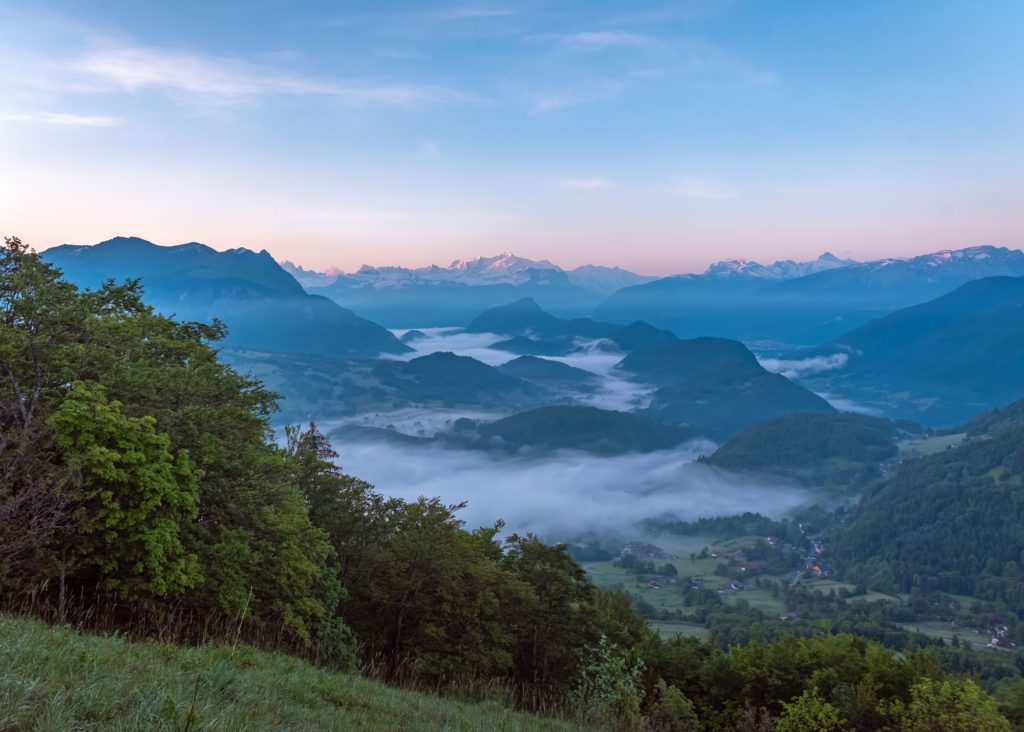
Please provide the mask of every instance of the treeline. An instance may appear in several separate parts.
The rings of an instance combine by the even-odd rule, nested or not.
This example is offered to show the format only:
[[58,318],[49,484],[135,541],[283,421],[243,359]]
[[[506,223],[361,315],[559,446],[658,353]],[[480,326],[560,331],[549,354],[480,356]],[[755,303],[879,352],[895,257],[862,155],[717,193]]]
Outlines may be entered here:
[[221,324],[179,323],[145,306],[138,283],[106,284],[94,291],[79,291],[15,239],[0,251],[0,595],[5,611],[32,612],[57,621],[183,641],[228,637],[302,655],[327,666],[368,671],[391,681],[468,694],[499,694],[524,707],[565,714],[596,725],[661,730],[935,729],[935,719],[954,727],[969,718],[973,729],[1010,729],[993,701],[970,680],[947,677],[934,658],[918,653],[900,659],[879,645],[849,636],[781,640],[723,651],[689,640],[660,641],[621,594],[598,591],[562,546],[549,546],[530,536],[500,537],[501,525],[468,531],[452,506],[427,498],[412,502],[388,498],[338,468],[331,446],[315,426],[288,429],[284,445],[276,444],[268,424],[275,396],[217,360],[216,343],[225,334]]

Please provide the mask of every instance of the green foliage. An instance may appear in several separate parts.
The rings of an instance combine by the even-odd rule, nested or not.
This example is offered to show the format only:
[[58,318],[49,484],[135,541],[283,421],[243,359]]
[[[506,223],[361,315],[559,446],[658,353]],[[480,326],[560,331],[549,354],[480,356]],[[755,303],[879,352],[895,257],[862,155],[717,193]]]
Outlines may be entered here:
[[[336,574],[325,569],[331,550],[324,534],[312,525],[286,456],[266,439],[274,395],[219,362],[212,344],[225,335],[221,324],[180,323],[159,315],[143,304],[138,283],[104,284],[95,291],[79,292],[16,240],[10,240],[0,252],[0,349],[4,379],[0,379],[0,545],[6,562],[0,578],[6,597],[22,595],[75,616],[105,616],[109,599],[149,595],[138,616],[140,623],[161,627],[173,616],[184,634],[233,633],[317,652],[336,629],[333,612],[339,600]],[[75,597],[77,606],[66,608],[65,599]]]
[[638,729],[641,721],[640,708],[644,693],[638,684],[643,665],[637,661],[631,663],[622,652],[602,636],[597,646],[589,648],[585,654],[590,658],[581,671],[579,679],[570,697],[570,703],[584,720],[596,723],[611,720],[621,729]]
[[821,698],[817,691],[812,689],[805,692],[791,702],[784,705],[784,710],[776,725],[777,732],[843,732],[849,728],[842,723],[839,710],[835,707]]
[[896,727],[907,732],[1008,732],[1011,728],[1007,719],[1000,714],[994,700],[988,696],[974,683],[967,679],[946,679],[939,681],[924,678],[911,689],[911,700],[908,706],[897,705],[892,712],[897,721]]
[[181,538],[182,525],[194,518],[197,507],[197,474],[185,450],[171,458],[169,438],[156,432],[153,417],[132,418],[122,415],[120,402],[108,402],[102,387],[78,381],[49,420],[57,444],[68,453],[68,465],[74,475],[70,497],[73,503],[76,539],[71,549],[78,560],[99,570],[102,583],[127,600],[139,595],[165,596],[195,585],[200,572],[195,555],[185,553]]
[[648,718],[648,727],[654,732],[699,732],[703,727],[691,701],[676,687],[667,685],[663,680],[659,680],[656,689],[656,699],[651,708]]

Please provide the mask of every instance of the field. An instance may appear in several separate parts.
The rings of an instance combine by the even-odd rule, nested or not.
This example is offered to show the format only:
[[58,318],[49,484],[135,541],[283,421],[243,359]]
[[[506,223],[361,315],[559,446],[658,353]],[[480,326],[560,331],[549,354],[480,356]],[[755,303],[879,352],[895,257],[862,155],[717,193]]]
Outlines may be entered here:
[[36,621],[0,616],[0,730],[119,730],[385,730],[579,730],[568,722],[511,711],[500,702],[468,703],[417,692],[389,688],[359,676],[328,672],[284,655],[264,653],[247,646],[213,645],[188,648],[153,642],[129,642],[123,638],[83,635],[65,627],[52,627]]
[[984,633],[975,634],[972,629],[960,627],[952,627],[948,622],[930,621],[928,622],[900,623],[899,625],[906,630],[919,633],[934,638],[939,638],[948,643],[952,641],[954,637],[958,637],[961,643],[970,643],[975,650],[984,649],[991,639],[991,633]]
[[[641,583],[636,576],[615,565],[614,561],[587,563],[585,567],[596,585],[606,588],[620,588],[660,610],[688,612],[682,597],[682,583],[693,577],[702,577],[702,586],[716,591],[729,588],[732,580],[714,574],[715,568],[724,561],[727,555],[752,544],[760,537],[749,536],[726,540],[717,540],[701,537],[675,537],[659,540],[658,545],[674,558],[649,560],[657,565],[672,564],[678,571],[678,583],[660,579],[661,588],[651,588],[646,580]],[[769,615],[780,615],[786,612],[781,601],[773,597],[770,591],[754,588],[738,591],[731,591],[722,598],[730,604],[741,599]],[[706,639],[709,633],[702,625],[688,622],[652,620],[651,624],[664,638],[680,634]],[[792,577],[762,574],[760,578],[788,582]],[[706,546],[710,555],[703,559],[690,556],[699,554]],[[717,553],[719,557],[711,557],[710,553]]]
[[[851,584],[823,578],[808,581],[804,584],[811,588],[826,593],[833,589],[837,592],[841,589],[845,589],[852,593],[856,590],[856,586]],[[865,600],[869,602],[884,601],[899,602],[901,599],[895,596],[869,590],[866,594],[857,596],[852,599]]]
[[925,456],[941,452],[963,441],[966,436],[965,432],[956,434],[938,435],[901,442],[898,447],[901,453],[911,452],[915,452],[920,455]]

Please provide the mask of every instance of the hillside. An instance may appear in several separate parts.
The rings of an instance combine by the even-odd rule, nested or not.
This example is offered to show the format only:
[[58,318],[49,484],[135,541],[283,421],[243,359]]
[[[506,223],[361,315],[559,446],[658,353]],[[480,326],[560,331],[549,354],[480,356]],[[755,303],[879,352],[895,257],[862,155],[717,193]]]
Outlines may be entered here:
[[603,455],[612,455],[633,452],[647,452],[674,447],[695,436],[692,431],[655,423],[637,415],[583,406],[547,406],[488,423],[479,423],[460,419],[453,437],[460,443],[480,449],[547,451],[562,449],[575,449]]
[[649,406],[643,413],[650,418],[667,423],[684,425],[707,437],[718,440],[728,439],[750,425],[781,415],[794,412],[835,412],[826,400],[779,375],[766,372],[755,374],[727,370],[704,372],[690,379],[665,386],[656,391]]
[[510,335],[535,336],[552,339],[559,338],[597,338],[606,337],[620,330],[620,326],[597,322],[588,318],[564,319],[556,317],[543,310],[534,298],[526,297],[504,305],[492,308],[480,314],[466,326],[466,332],[486,332]]
[[37,621],[0,616],[0,724],[4,729],[119,730],[170,729],[236,730],[291,729],[375,730],[390,729],[417,730],[579,730],[568,722],[511,711],[496,703],[473,704],[423,693],[394,689],[358,676],[330,672],[291,657],[258,651],[247,645],[218,644],[189,648],[154,642],[131,642],[124,638],[80,634],[67,627],[49,627]]
[[837,541],[834,557],[849,578],[880,588],[947,592],[1006,602],[1018,616],[1024,615],[1024,584],[1018,568],[1024,541],[1024,427],[1010,415],[1008,419],[991,419],[985,432],[942,452],[904,463],[893,477],[864,497]]
[[704,337],[663,341],[628,355],[616,367],[637,379],[658,387],[643,414],[659,422],[684,425],[702,435],[719,440],[727,439],[752,424],[790,412],[833,412],[832,407],[822,398],[780,375],[767,372],[758,362],[754,354],[739,342],[727,339]]
[[751,426],[721,446],[709,459],[710,463],[732,470],[772,473],[831,490],[845,490],[861,487],[882,476],[881,464],[897,455],[897,440],[914,426],[870,416],[845,413],[797,413],[780,416]]
[[436,402],[443,406],[471,405],[494,406],[537,403],[550,397],[544,389],[527,381],[504,373],[498,369],[471,358],[447,352],[438,352],[405,362],[384,360],[373,366],[372,374],[384,387],[393,389],[406,400],[423,403]]
[[686,380],[707,372],[728,371],[735,375],[758,375],[764,371],[753,354],[743,344],[733,340],[718,338],[702,337],[693,339],[663,341],[637,351],[627,356],[618,364],[617,368],[627,371],[652,384],[664,385]]
[[473,319],[465,329],[469,333],[493,333],[513,336],[493,344],[492,348],[525,355],[565,355],[580,349],[585,342],[599,340],[601,347],[611,351],[629,352],[667,341],[676,340],[674,333],[658,329],[645,322],[637,321],[627,326],[602,322],[587,318],[563,319],[546,312],[534,298],[524,298],[487,310]]
[[341,307],[329,299],[306,294],[299,284],[266,253],[239,249],[218,252],[199,243],[163,247],[138,238],[119,237],[93,246],[62,245],[45,251],[40,257],[61,269],[68,280],[83,288],[95,288],[107,280],[142,279],[145,301],[161,313],[174,315],[178,318],[206,322],[218,318],[228,326],[227,346],[294,353],[315,353],[327,356],[376,356],[382,353],[402,353],[410,350],[384,328]]
[[593,373],[560,362],[533,356],[521,356],[498,367],[499,371],[504,374],[536,383],[551,388],[567,388],[575,390],[594,388],[599,378]]
[[820,352],[849,354],[846,367],[817,378],[823,389],[880,407],[888,414],[918,420],[933,425],[954,425],[983,410],[1003,405],[1024,396],[1024,277],[993,277],[970,282],[950,293],[926,303],[894,312],[837,338]]

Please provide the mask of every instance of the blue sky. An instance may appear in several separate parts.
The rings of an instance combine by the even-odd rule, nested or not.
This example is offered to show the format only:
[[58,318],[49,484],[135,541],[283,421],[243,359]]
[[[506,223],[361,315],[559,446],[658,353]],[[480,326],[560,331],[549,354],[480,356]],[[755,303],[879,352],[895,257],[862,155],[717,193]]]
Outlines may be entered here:
[[436,263],[507,250],[564,264],[616,264],[651,273],[694,271],[720,258],[813,257],[826,249],[863,259],[984,243],[1020,246],[1024,210],[1019,201],[1024,177],[1024,6],[1019,0],[806,2],[699,0],[669,3],[611,2],[324,3],[308,2],[0,2],[0,217],[6,230],[42,248],[61,242],[87,243],[129,233],[167,244],[198,240],[219,248],[248,245],[313,267]]

